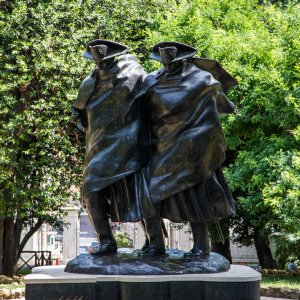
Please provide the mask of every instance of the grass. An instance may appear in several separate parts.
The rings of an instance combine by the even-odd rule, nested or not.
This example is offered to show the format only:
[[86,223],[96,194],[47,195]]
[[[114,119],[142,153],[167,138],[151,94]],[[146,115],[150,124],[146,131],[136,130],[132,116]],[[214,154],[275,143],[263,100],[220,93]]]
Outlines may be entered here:
[[264,275],[262,276],[261,287],[266,288],[266,287],[279,288],[285,288],[296,289],[300,289],[300,276],[284,275]]
[[17,273],[20,275],[27,275],[32,273],[32,270],[30,269],[22,269]]
[[0,289],[2,288],[6,288],[12,290],[14,290],[18,288],[24,288],[25,286],[24,284],[20,283],[14,283],[10,284],[0,284]]

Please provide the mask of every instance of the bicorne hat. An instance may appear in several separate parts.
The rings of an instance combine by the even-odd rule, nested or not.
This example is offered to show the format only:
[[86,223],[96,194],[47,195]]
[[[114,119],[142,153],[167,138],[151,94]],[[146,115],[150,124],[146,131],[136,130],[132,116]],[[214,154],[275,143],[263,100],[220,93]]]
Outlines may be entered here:
[[157,44],[152,48],[152,53],[150,54],[150,58],[158,61],[162,62],[161,56],[160,55],[159,48],[171,47],[175,47],[177,48],[177,52],[176,57],[170,62],[173,62],[187,58],[192,57],[196,54],[197,50],[197,49],[188,45],[178,42],[161,42]]
[[128,49],[128,47],[122,44],[116,42],[105,40],[96,39],[91,41],[86,44],[87,49],[84,54],[83,56],[88,59],[93,60],[92,54],[89,47],[103,44],[101,45],[106,45],[110,50],[109,54],[102,59],[105,60],[124,54]]

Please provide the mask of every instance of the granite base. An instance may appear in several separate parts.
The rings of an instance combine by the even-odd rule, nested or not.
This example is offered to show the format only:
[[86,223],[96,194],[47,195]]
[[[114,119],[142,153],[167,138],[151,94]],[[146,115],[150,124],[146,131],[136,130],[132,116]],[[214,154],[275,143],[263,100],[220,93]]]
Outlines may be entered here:
[[257,272],[250,268],[245,266],[232,265],[228,272],[208,274],[159,275],[146,275],[142,276],[126,275],[92,275],[68,273],[64,272],[64,266],[42,267],[33,268],[33,273],[25,277],[26,291],[26,300],[249,300],[260,300],[260,283],[261,275]]

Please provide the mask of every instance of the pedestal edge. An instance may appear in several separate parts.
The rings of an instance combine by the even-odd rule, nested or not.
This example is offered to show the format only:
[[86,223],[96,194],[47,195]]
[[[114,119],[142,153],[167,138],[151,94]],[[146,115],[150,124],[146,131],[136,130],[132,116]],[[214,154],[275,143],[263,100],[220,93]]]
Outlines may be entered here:
[[129,282],[160,282],[183,281],[196,281],[219,282],[246,282],[261,281],[261,274],[249,267],[238,265],[232,265],[229,271],[225,272],[206,274],[193,274],[171,275],[112,275],[91,275],[70,273],[64,272],[64,266],[42,267],[34,268],[33,273],[26,276],[24,280],[25,284],[43,284],[72,283],[93,283],[98,281]]

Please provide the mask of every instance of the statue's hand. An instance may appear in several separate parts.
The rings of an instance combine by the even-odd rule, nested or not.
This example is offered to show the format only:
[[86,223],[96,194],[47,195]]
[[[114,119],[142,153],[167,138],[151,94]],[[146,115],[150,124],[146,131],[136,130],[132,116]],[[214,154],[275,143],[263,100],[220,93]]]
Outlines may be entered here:
[[70,118],[70,122],[76,125],[77,125],[78,129],[84,132],[86,132],[87,124],[85,114],[81,111],[77,110],[76,108],[72,107],[72,113]]
[[73,108],[72,113],[70,118],[70,122],[73,123],[77,124],[76,123],[78,122],[80,115],[80,114],[77,110],[76,112]]
[[84,127],[83,127],[81,122],[79,122],[81,121],[77,122],[77,128],[82,131],[85,132],[88,130]]

